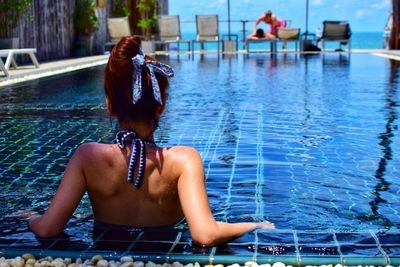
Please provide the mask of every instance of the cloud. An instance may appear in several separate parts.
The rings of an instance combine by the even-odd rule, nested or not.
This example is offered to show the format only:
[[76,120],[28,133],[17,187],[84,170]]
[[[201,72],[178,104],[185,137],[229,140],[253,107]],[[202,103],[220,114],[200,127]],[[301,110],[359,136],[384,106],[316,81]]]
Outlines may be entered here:
[[375,3],[371,5],[372,8],[377,9],[383,9],[389,7],[391,3],[390,4],[390,0],[382,0],[379,2]]
[[227,0],[217,0],[219,1],[214,1],[208,4],[207,7],[210,8],[220,8],[224,6],[226,6],[227,2]]
[[357,10],[355,16],[358,19],[362,19],[373,14],[372,13],[370,10],[362,9],[361,10]]
[[312,0],[311,4],[314,6],[321,6],[323,4],[323,0]]

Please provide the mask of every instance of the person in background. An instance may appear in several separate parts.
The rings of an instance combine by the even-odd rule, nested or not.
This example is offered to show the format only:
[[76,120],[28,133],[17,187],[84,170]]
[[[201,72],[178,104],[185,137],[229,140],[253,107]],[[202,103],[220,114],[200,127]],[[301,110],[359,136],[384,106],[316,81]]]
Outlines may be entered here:
[[[249,35],[246,37],[249,39],[263,38],[267,38],[272,39],[277,37],[278,29],[281,28],[285,28],[285,21],[281,19],[280,19],[273,14],[271,10],[266,10],[265,13],[256,20],[253,26],[253,32]],[[269,33],[265,32],[261,29],[257,29],[258,24],[262,23],[260,22],[263,22],[270,25],[270,31]]]

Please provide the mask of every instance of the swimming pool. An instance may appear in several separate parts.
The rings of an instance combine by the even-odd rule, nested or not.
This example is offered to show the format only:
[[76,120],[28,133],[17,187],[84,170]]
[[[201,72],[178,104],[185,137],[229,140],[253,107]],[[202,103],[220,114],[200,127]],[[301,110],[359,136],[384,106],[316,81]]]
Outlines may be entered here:
[[[189,145],[198,149],[203,157],[211,206],[217,219],[231,221],[271,220],[278,227],[277,231],[251,233],[223,247],[204,249],[193,247],[186,231],[165,240],[139,238],[132,241],[118,241],[110,245],[115,255],[129,251],[189,257],[239,255],[251,258],[265,256],[305,257],[322,255],[342,259],[346,256],[372,256],[383,260],[400,257],[399,214],[400,185],[399,92],[399,63],[367,54],[302,56],[292,54],[273,56],[259,54],[248,56],[218,57],[214,55],[199,57],[173,57],[160,59],[175,67],[176,75],[171,81],[168,104],[156,135],[156,142],[162,146]],[[19,249],[79,251],[89,254],[99,248],[92,238],[92,223],[90,206],[87,196],[81,203],[69,224],[64,237],[49,241],[38,240],[26,229],[26,222],[17,218],[17,211],[32,210],[43,212],[55,191],[68,158],[79,143],[90,141],[113,142],[115,125],[106,114],[102,84],[102,67],[0,89],[0,250],[11,254]]]

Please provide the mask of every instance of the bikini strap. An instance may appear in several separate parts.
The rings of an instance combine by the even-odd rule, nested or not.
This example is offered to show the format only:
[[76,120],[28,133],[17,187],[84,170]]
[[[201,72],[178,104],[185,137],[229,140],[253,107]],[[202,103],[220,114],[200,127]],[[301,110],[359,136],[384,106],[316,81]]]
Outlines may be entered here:
[[[118,145],[121,149],[124,148],[129,144],[131,145],[131,154],[129,162],[128,173],[128,179],[127,177],[128,182],[133,183],[133,186],[138,189],[140,186],[145,173],[146,153],[145,144],[150,144],[154,145],[154,142],[138,137],[138,135],[135,131],[128,129],[122,130],[117,133],[116,137],[116,141]],[[138,169],[137,174],[133,181],[133,177],[137,163],[138,159],[139,159]]]

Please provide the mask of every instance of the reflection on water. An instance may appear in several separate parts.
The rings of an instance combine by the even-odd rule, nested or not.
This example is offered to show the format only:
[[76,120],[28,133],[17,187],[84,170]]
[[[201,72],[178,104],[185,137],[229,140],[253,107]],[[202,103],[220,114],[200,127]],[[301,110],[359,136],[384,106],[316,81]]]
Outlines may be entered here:
[[385,227],[391,227],[396,225],[386,217],[383,213],[379,212],[379,208],[380,204],[386,204],[387,200],[382,197],[382,193],[390,190],[391,183],[385,180],[386,170],[389,161],[393,159],[393,151],[392,147],[393,141],[392,141],[395,137],[395,132],[397,125],[395,124],[398,116],[395,108],[399,106],[396,100],[398,96],[397,92],[398,88],[398,79],[400,62],[391,60],[390,65],[391,65],[390,72],[390,80],[386,89],[386,93],[385,100],[386,104],[384,108],[386,122],[385,129],[378,137],[380,141],[379,144],[381,146],[383,154],[379,162],[378,167],[375,173],[375,178],[379,181],[374,187],[372,193],[375,197],[369,204],[370,205],[372,214],[365,216],[370,220],[382,220]]

